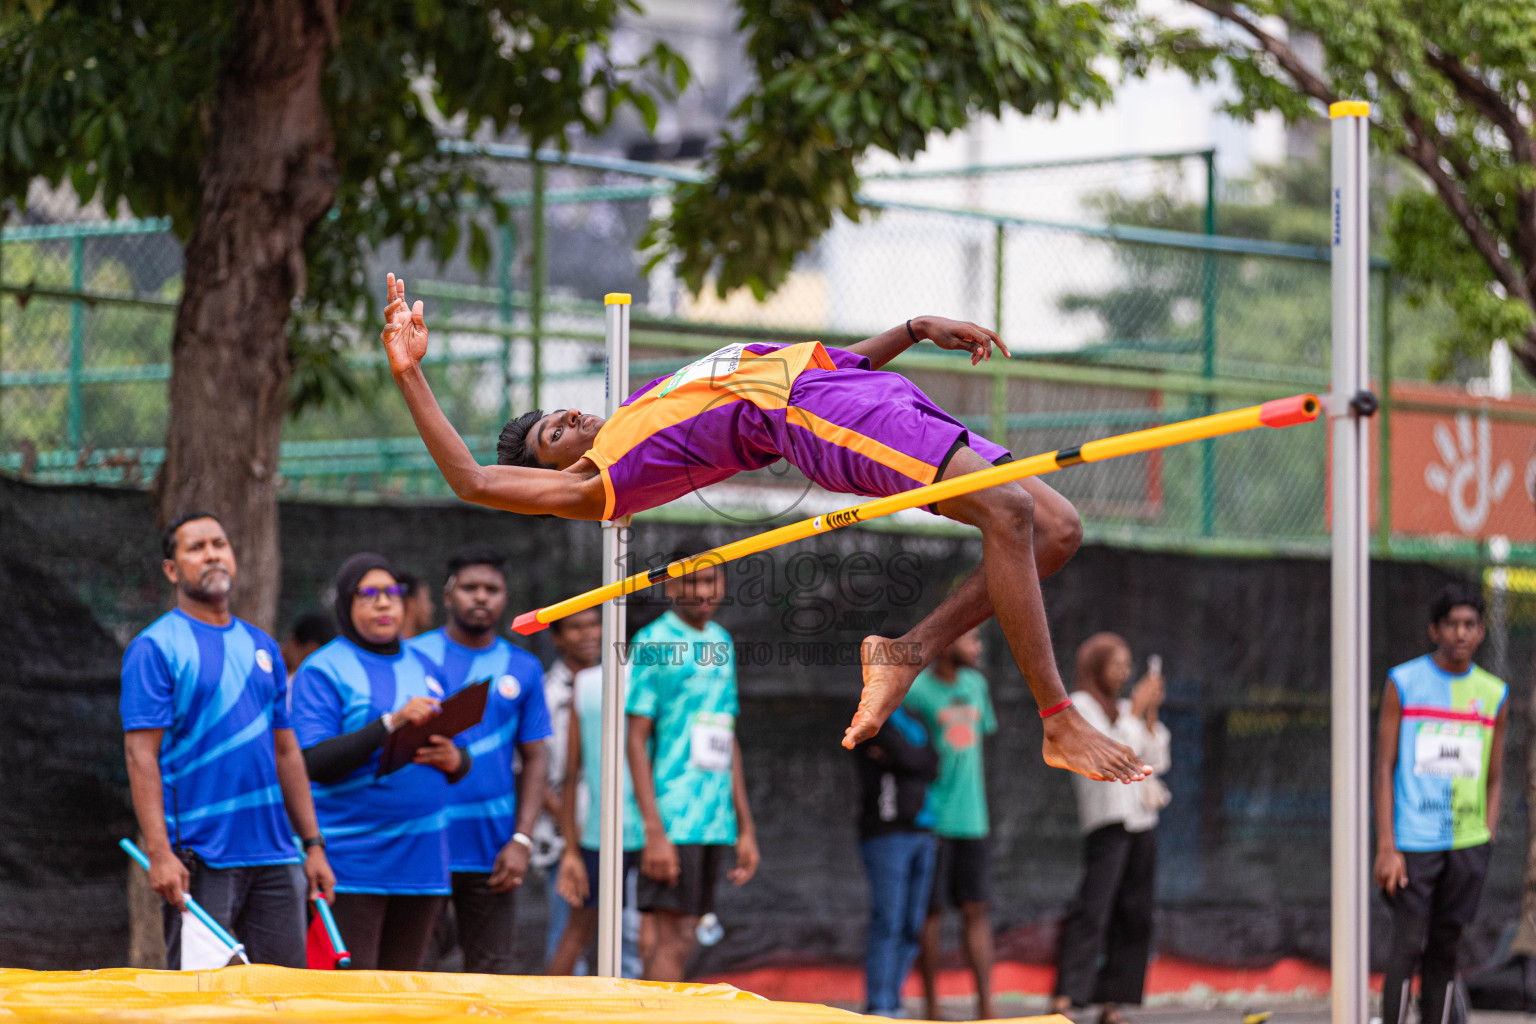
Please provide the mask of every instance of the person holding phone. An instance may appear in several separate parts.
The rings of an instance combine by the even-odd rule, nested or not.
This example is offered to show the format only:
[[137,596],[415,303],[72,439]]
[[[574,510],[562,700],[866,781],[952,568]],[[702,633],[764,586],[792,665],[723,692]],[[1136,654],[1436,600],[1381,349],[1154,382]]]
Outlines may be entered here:
[[438,714],[445,689],[427,661],[400,644],[404,589],[388,559],[364,552],[346,560],[336,579],[336,619],[341,635],[306,659],[294,678],[292,719],[311,782],[317,814],[337,877],[334,915],[351,951],[353,969],[419,970],[446,896],[450,893],[447,788],[470,771],[470,754],[446,736],[435,735],[415,753],[414,764],[382,777],[375,777],[381,750],[390,732],[406,724],[422,724]]
[[1133,658],[1127,642],[1115,633],[1101,632],[1089,637],[1077,650],[1074,704],[1089,724],[1132,749],[1154,771],[1146,778],[1125,786],[1074,776],[1084,842],[1084,874],[1080,889],[1061,927],[1058,949],[1058,973],[1052,1009],[1057,1012],[1094,1003],[1102,1004],[1099,1024],[1123,1022],[1120,1005],[1141,1004],[1152,936],[1158,812],[1169,802],[1169,791],[1160,778],[1170,767],[1170,733],[1158,716],[1166,692],[1159,655],[1149,657],[1147,673],[1133,685],[1128,699],[1120,696],[1133,674]]

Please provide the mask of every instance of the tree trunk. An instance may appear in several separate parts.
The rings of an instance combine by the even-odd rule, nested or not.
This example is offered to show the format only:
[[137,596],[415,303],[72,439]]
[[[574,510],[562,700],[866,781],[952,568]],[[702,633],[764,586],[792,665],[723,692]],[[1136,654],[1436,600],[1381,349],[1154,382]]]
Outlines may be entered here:
[[163,523],[188,510],[206,510],[221,517],[240,562],[232,602],[235,612],[269,631],[273,628],[280,576],[276,490],[280,437],[290,376],[286,330],[294,298],[304,291],[303,243],[307,232],[332,204],[335,181],[333,140],[322,96],[322,72],[344,0],[244,0],[236,34],[220,76],[200,178],[201,198],[198,222],[186,246],[184,291],[173,336],[166,460],[157,482],[157,514]]
[[[168,961],[164,937],[163,916],[164,901],[149,885],[147,872],[130,862],[125,867],[127,875],[127,893],[130,926],[127,966],[146,969],[164,970]],[[144,845],[142,832],[135,834],[135,841],[142,849]]]
[[1521,909],[1517,933],[1511,948],[1512,955],[1536,956],[1536,690],[1528,696],[1526,751],[1523,780],[1528,811],[1525,865],[1523,879]]

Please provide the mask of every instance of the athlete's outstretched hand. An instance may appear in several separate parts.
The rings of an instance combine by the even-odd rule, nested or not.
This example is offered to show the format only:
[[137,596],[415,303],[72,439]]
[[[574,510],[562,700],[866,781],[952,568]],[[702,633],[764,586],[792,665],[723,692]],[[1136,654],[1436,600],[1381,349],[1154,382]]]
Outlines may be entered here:
[[1005,357],[1011,357],[1011,351],[996,333],[977,324],[934,316],[924,316],[924,335],[942,349],[970,352],[973,366],[991,358],[992,346],[996,346]]
[[406,304],[404,282],[391,273],[387,278],[387,304],[385,310],[386,323],[381,336],[392,373],[401,373],[420,363],[427,351],[428,331],[423,319],[423,303],[418,299],[412,308]]

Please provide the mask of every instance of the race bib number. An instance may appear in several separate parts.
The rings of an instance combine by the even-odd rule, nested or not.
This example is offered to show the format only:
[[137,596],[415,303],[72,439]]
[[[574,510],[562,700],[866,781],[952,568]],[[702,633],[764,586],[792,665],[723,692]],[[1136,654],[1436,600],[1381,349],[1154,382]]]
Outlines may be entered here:
[[733,344],[724,347],[687,365],[677,371],[663,383],[659,391],[659,396],[664,396],[678,387],[696,380],[729,376],[738,369],[745,344]]
[[1426,723],[1420,727],[1415,739],[1414,771],[1416,775],[1447,778],[1477,778],[1481,772],[1483,760],[1483,737],[1477,732],[1462,732],[1456,727],[1440,727]]
[[693,769],[712,772],[730,772],[733,765],[734,741],[734,716],[723,714],[701,714],[696,716],[691,728],[689,765]]

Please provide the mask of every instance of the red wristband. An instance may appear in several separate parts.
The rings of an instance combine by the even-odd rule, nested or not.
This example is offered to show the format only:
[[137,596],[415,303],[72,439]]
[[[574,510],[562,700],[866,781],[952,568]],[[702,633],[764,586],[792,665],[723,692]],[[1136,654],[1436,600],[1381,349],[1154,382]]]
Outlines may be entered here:
[[1048,718],[1070,707],[1073,703],[1070,697],[1069,698],[1047,709],[1040,710],[1039,714],[1042,719]]

